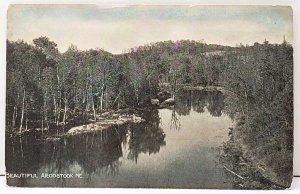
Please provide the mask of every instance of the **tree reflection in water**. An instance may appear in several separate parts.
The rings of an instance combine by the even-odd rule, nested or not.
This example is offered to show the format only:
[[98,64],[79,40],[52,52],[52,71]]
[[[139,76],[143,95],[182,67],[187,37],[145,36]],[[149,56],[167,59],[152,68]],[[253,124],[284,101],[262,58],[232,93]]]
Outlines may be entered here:
[[170,128],[172,131],[172,129],[176,130],[180,130],[181,126],[180,121],[178,118],[178,112],[177,114],[174,106],[172,109],[172,111],[170,124]]
[[176,99],[175,111],[180,115],[185,116],[190,114],[191,109],[199,113],[204,113],[206,108],[212,116],[216,117],[220,117],[222,115],[222,111],[224,107],[224,96],[221,92],[217,91],[194,91],[178,90],[176,96],[178,96]]
[[[160,121],[157,110],[145,113],[144,117],[146,122],[138,124],[129,124],[118,127],[112,127],[109,129],[101,132],[68,136],[56,141],[39,142],[34,135],[28,135],[21,138],[11,138],[7,137],[6,146],[6,164],[7,172],[16,173],[55,173],[59,174],[64,173],[74,173],[74,168],[78,168],[85,178],[86,183],[91,181],[93,174],[102,174],[106,176],[114,176],[118,174],[121,163],[119,159],[123,156],[136,162],[139,154],[144,153],[153,154],[160,151],[160,147],[166,144],[164,131],[159,127]],[[65,179],[57,179],[56,186],[65,186]],[[122,147],[128,150],[128,155],[124,156],[122,152]],[[21,185],[26,185],[26,180],[18,180],[25,182]]]
[[[157,110],[150,110],[142,115],[146,122],[138,124],[129,124],[118,127],[112,127],[105,131],[71,136],[67,136],[56,141],[44,141],[38,140],[37,134],[31,134],[21,137],[6,137],[6,168],[8,173],[55,173],[59,174],[64,173],[81,173],[85,178],[84,182],[88,183],[92,180],[94,175],[113,176],[118,175],[121,163],[121,159],[128,159],[138,163],[139,154],[154,154],[159,152],[161,147],[166,145],[165,134],[160,126],[160,118]],[[172,110],[172,116],[170,122],[172,129],[180,129],[179,116],[189,115],[192,109],[197,112],[202,113],[208,110],[212,116],[221,116],[224,105],[224,97],[220,92],[186,91],[178,91],[179,95],[175,96],[176,104]],[[19,181],[13,185],[27,186],[30,181],[26,179],[8,179],[8,181]],[[66,179],[56,179],[56,186],[67,186]]]
[[161,128],[159,127],[160,121],[159,115],[157,110],[153,110],[153,111],[145,113],[144,118],[146,118],[146,122],[140,125],[132,125],[129,131],[129,137],[130,137],[128,142],[129,148],[129,153],[127,157],[128,159],[133,160],[137,163],[138,156],[140,153],[144,153],[153,154],[157,153],[160,151],[160,147],[166,145],[165,138],[165,134]]
[[178,90],[175,96],[175,99],[176,103],[174,107],[176,112],[177,112],[179,116],[184,116],[189,115],[189,114],[191,110],[192,91],[180,90]]

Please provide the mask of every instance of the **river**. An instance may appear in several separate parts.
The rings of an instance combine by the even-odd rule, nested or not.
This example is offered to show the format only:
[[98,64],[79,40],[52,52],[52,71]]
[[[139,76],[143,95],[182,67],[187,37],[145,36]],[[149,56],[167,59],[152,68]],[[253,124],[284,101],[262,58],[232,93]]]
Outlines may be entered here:
[[[41,178],[8,178],[8,185],[27,186],[31,187],[38,186],[52,187],[56,186],[69,187],[143,187],[166,188],[200,188],[229,189],[233,188],[232,177],[227,174],[219,160],[222,143],[228,141],[228,128],[233,126],[233,121],[223,112],[224,104],[224,96],[219,92],[187,91],[181,91],[175,96],[176,104],[173,108],[154,110],[143,115],[147,122],[140,124],[129,124],[119,127],[111,128],[105,132],[68,136],[56,141],[42,141],[35,135],[29,135],[22,137],[6,138],[6,167],[8,173],[32,173]],[[72,174],[75,178],[48,178],[42,173],[57,174],[63,173]]]

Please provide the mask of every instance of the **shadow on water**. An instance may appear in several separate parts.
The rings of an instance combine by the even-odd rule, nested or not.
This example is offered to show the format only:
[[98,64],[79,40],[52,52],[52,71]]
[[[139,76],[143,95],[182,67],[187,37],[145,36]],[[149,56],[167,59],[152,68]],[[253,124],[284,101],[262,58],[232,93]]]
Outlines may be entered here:
[[[189,174],[197,169],[204,172],[214,167],[207,166],[213,159],[216,156],[210,152],[208,146],[201,147],[198,142],[208,139],[196,134],[199,127],[204,130],[200,123],[196,125],[190,130],[187,124],[193,119],[206,121],[206,112],[209,112],[210,117],[221,117],[224,104],[224,96],[219,92],[187,91],[178,91],[175,97],[176,101],[176,105],[170,110],[165,110],[161,111],[155,110],[143,113],[142,117],[146,119],[146,122],[137,124],[128,124],[117,127],[112,127],[105,131],[71,136],[67,136],[55,141],[40,141],[36,134],[30,134],[20,137],[6,137],[6,171],[9,173],[35,173],[40,177],[42,173],[59,174],[63,173],[70,174],[79,173],[84,177],[83,180],[55,179],[31,179],[27,178],[13,179],[8,179],[8,184],[20,186],[70,186],[72,187],[93,185],[94,186],[108,186],[116,187],[120,186],[129,187],[139,186],[144,187],[169,187],[167,186],[161,186],[172,179],[174,186],[179,185],[186,185],[186,187],[198,188],[197,184],[190,185],[184,183],[186,175],[177,178],[171,177],[163,177],[182,169],[175,166],[178,165],[190,165],[186,168],[186,172],[179,172],[191,177],[195,176],[195,181],[200,178],[206,181],[205,176],[200,174],[196,175]],[[179,147],[177,142],[186,136],[191,142],[182,142]],[[130,176],[135,183],[130,185],[124,184]],[[147,183],[140,181],[138,176],[147,177]],[[206,153],[209,160],[199,156]],[[196,163],[203,160],[202,166]],[[170,129],[164,128],[169,123]],[[179,159],[179,151],[183,158]],[[214,172],[212,176],[220,176]],[[184,154],[190,154],[185,159]],[[159,177],[163,180],[156,182]],[[109,181],[117,182],[113,185]],[[210,130],[216,130],[216,126]],[[183,128],[181,135],[179,130]],[[152,161],[156,157],[156,162]],[[163,164],[168,165],[163,168]],[[214,118],[212,122],[216,122]]]
[[180,130],[181,126],[180,121],[178,117],[181,116],[185,116],[189,115],[192,109],[196,112],[199,113],[204,113],[206,108],[208,110],[211,116],[215,117],[219,117],[222,115],[222,111],[224,107],[224,101],[225,97],[224,96],[221,92],[217,91],[210,92],[202,91],[182,90],[178,90],[176,95],[176,103],[174,107],[172,109],[172,115],[170,123],[170,129],[179,130]]
[[212,92],[200,91],[193,91],[179,90],[176,95],[176,100],[175,111],[180,115],[189,115],[192,108],[193,108],[193,110],[199,113],[204,113],[206,108],[212,116],[217,117],[218,117],[222,115],[222,111],[224,107],[224,98],[225,98],[222,92],[216,91]]
[[146,113],[148,114],[143,116],[148,119],[147,122],[139,125],[132,125],[129,131],[128,132],[128,136],[130,137],[128,141],[129,151],[127,158],[133,160],[137,163],[139,153],[143,153],[154,154],[159,152],[160,151],[160,147],[166,145],[165,139],[165,135],[163,131],[159,126],[160,122],[160,119],[158,115],[158,111],[156,109],[155,114],[154,114],[150,112]]
[[[104,131],[95,133],[83,134],[72,136],[67,136],[56,141],[38,141],[36,136],[31,134],[21,137],[6,137],[6,171],[10,173],[36,173],[42,170],[42,172],[54,174],[67,173],[72,173],[71,166],[80,166],[81,172],[87,177],[86,181],[89,182],[93,174],[103,174],[106,176],[114,176],[118,175],[120,165],[119,158],[123,156],[137,163],[139,154],[143,153],[154,154],[160,152],[160,147],[166,144],[164,131],[159,127],[160,121],[157,110],[150,112],[144,113],[147,122],[138,124],[128,124],[117,127],[112,127]],[[129,150],[126,157],[122,151],[122,146]],[[23,183],[20,182],[19,186],[26,186],[26,181],[24,178]]]

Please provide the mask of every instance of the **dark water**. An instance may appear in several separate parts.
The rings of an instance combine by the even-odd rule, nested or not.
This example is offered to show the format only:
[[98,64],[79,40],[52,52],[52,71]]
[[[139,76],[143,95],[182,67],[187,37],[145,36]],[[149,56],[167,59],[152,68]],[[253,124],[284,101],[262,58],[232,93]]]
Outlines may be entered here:
[[[220,147],[222,143],[228,140],[228,128],[232,126],[232,120],[222,112],[224,105],[224,96],[217,92],[190,92],[184,91],[176,95],[177,104],[174,108],[168,109],[155,110],[142,116],[148,121],[142,124],[130,124],[117,128],[112,128],[105,132],[65,137],[60,140],[52,142],[38,141],[36,136],[30,135],[20,138],[6,138],[6,167],[8,173],[35,173],[39,178],[20,178],[8,179],[8,185],[25,186],[54,186],[77,187],[142,187],[185,188],[219,188],[228,189],[232,188],[232,182],[219,162]],[[42,178],[42,173],[52,173],[57,174],[64,173],[81,175],[81,178]]]

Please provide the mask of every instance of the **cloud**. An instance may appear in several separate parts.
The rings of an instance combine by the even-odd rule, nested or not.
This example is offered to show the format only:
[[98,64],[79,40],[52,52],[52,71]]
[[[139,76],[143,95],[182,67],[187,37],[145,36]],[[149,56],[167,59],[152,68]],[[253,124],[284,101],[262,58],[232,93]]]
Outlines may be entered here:
[[[75,12],[63,9],[57,10],[52,10],[46,14],[41,13],[39,9],[34,12],[28,12],[28,10],[23,13],[18,10],[14,17],[9,18],[8,33],[8,39],[12,40],[23,39],[29,42],[42,35],[47,36],[58,44],[59,50],[63,52],[72,44],[77,45],[79,49],[102,48],[113,53],[121,53],[135,46],[157,41],[187,39],[199,40],[203,39],[208,43],[227,45],[233,46],[239,43],[248,44],[252,44],[257,41],[262,42],[265,38],[271,42],[282,42],[284,34],[288,41],[292,42],[292,21],[284,11],[284,17],[279,17],[277,12],[272,12],[265,17],[266,22],[256,19],[257,16],[248,19],[249,10],[245,12],[245,16],[240,18],[227,16],[226,19],[220,18],[216,19],[216,14],[205,12],[205,17],[210,19],[195,19],[195,12],[185,13],[183,19],[179,19],[172,11],[168,14],[162,12],[168,12],[169,9],[161,7],[159,9],[163,17],[150,17],[152,13],[148,11],[148,17],[142,17],[132,16],[134,11],[128,11],[126,7],[117,7],[122,10],[122,15],[130,15],[126,18],[116,17],[117,12],[114,8],[114,13],[109,13],[116,19],[107,19],[101,14],[97,12],[98,7],[86,8],[83,6],[82,10],[76,7],[83,12]],[[281,21],[280,25],[276,25],[276,21]],[[104,9],[107,14],[110,9]],[[39,15],[34,13],[39,11]],[[240,10],[239,14],[244,13]],[[201,7],[202,11],[206,9]],[[285,19],[285,23],[281,22]],[[275,25],[271,23],[275,21]],[[23,14],[25,16],[20,18]]]

